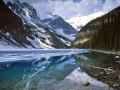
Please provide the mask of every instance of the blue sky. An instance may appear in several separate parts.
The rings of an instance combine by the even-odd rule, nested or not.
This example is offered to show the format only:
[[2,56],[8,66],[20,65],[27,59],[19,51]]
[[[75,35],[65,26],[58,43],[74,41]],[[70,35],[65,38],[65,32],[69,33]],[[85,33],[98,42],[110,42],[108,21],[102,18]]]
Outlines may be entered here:
[[[77,17],[75,16],[79,17],[88,15],[93,13],[102,11],[103,12],[107,12],[115,8],[120,5],[120,0],[20,0],[20,2],[27,2],[31,5],[36,9],[38,14],[41,17],[39,18],[44,18],[44,17],[46,13],[46,12],[50,12],[61,16],[65,19],[70,19],[72,17]],[[13,0],[10,0],[11,2]],[[9,1],[7,0],[4,1]]]

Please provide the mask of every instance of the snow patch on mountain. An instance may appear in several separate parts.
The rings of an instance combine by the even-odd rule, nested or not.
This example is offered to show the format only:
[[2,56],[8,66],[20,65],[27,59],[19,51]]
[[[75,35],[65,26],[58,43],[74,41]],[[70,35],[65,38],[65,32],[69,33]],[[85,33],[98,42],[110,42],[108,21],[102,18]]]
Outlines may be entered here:
[[25,14],[24,16],[21,12],[21,16],[32,24],[33,24],[33,21],[32,23],[31,18],[28,13],[29,11],[25,9],[23,9],[25,13]]
[[50,19],[53,18],[54,20],[55,16],[54,18],[55,14],[52,13],[48,11],[49,12],[41,13],[40,18],[42,20],[46,19]]
[[63,36],[67,38],[72,41],[76,38],[75,37],[71,35],[67,34],[64,33],[62,28],[58,28],[60,29],[56,29],[56,31],[58,34]]
[[39,42],[39,39],[35,37],[34,36],[34,40],[30,39],[28,36],[26,37],[28,41],[30,41],[33,46],[38,49],[42,47],[41,46]]
[[85,27],[85,23],[86,24],[92,20],[105,14],[105,12],[100,12],[102,11],[95,13],[85,16],[79,17],[73,17],[68,20],[65,21],[67,22],[71,25],[77,30],[79,31],[84,25]]
[[22,48],[19,47],[15,47],[17,46],[10,45],[6,42],[2,43],[4,42],[0,42],[0,50],[4,50],[7,49],[5,50],[12,49],[23,49],[21,48],[25,49],[26,48],[20,47]]
[[67,41],[65,41],[65,40],[61,38],[59,39],[63,41],[62,42],[66,43],[68,46],[71,46],[71,43]]
[[39,40],[39,42],[42,48],[47,49],[55,49],[55,48],[49,45],[47,45]]

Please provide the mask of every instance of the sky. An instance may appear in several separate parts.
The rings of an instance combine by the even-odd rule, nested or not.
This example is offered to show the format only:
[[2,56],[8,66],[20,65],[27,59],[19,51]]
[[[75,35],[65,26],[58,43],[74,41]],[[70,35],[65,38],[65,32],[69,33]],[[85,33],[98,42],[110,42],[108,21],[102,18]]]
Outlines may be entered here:
[[[97,12],[105,12],[105,13],[115,8],[120,5],[120,0],[20,0],[20,2],[27,2],[35,8],[37,12],[41,19],[44,19],[45,17],[46,12],[48,12],[59,15],[65,19],[66,20],[71,18],[72,17],[80,17],[84,16]],[[3,0],[6,1],[10,1],[8,0]],[[9,0],[12,1],[14,0]]]

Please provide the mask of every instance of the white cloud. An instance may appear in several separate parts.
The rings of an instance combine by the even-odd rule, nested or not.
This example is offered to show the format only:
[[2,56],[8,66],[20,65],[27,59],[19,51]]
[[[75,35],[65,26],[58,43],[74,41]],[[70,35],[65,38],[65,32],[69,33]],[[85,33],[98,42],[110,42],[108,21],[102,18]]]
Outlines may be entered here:
[[[37,12],[40,17],[40,18],[44,18],[46,13],[46,12],[50,12],[61,16],[65,19],[68,19],[72,17],[78,16],[82,16],[94,13],[95,12],[101,11],[106,12],[107,12],[115,8],[120,5],[120,0],[106,0],[105,1],[104,4],[101,2],[105,0],[76,0],[75,0],[74,1],[77,1],[78,2],[73,2],[73,1],[73,0],[21,0],[19,1],[23,2],[27,2],[33,6],[37,11]],[[9,0],[5,0],[3,1],[7,1]]]
[[45,12],[47,11],[57,14],[61,16],[65,19],[72,18],[70,17],[77,16],[81,16],[91,14],[91,13],[99,11],[101,8],[102,3],[101,0],[95,0],[91,2],[91,0],[83,0],[79,2],[74,3],[72,0],[67,0],[63,2],[64,1],[59,0],[51,1],[53,0],[49,0],[45,2],[38,1],[40,2],[34,3],[31,5],[35,8],[36,8],[37,11],[41,18],[43,17]]
[[103,4],[102,9],[102,11],[106,12],[110,11],[120,5],[120,0],[106,0],[105,4]]

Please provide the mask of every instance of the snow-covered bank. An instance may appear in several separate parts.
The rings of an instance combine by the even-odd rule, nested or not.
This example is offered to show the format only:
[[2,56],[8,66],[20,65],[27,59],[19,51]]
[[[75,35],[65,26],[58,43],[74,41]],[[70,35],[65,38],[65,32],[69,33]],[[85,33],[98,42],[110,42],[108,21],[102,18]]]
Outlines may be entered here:
[[105,53],[110,54],[115,54],[120,55],[120,51],[111,51],[99,50],[95,50],[89,49],[87,50],[93,51]]
[[[9,62],[13,61],[11,62],[15,61],[19,61],[23,60],[23,61],[27,61],[42,60],[40,59],[45,58],[46,60],[50,58],[50,57],[59,56],[71,55],[73,54],[88,53],[89,51],[90,50],[82,49],[45,49],[47,50],[43,49],[31,49],[33,50],[27,49],[21,49],[23,50],[19,49],[14,50],[16,49],[11,50],[13,49],[9,50],[0,50],[0,55],[1,53],[0,59],[1,61],[0,62]],[[24,57],[24,60],[23,59]]]

